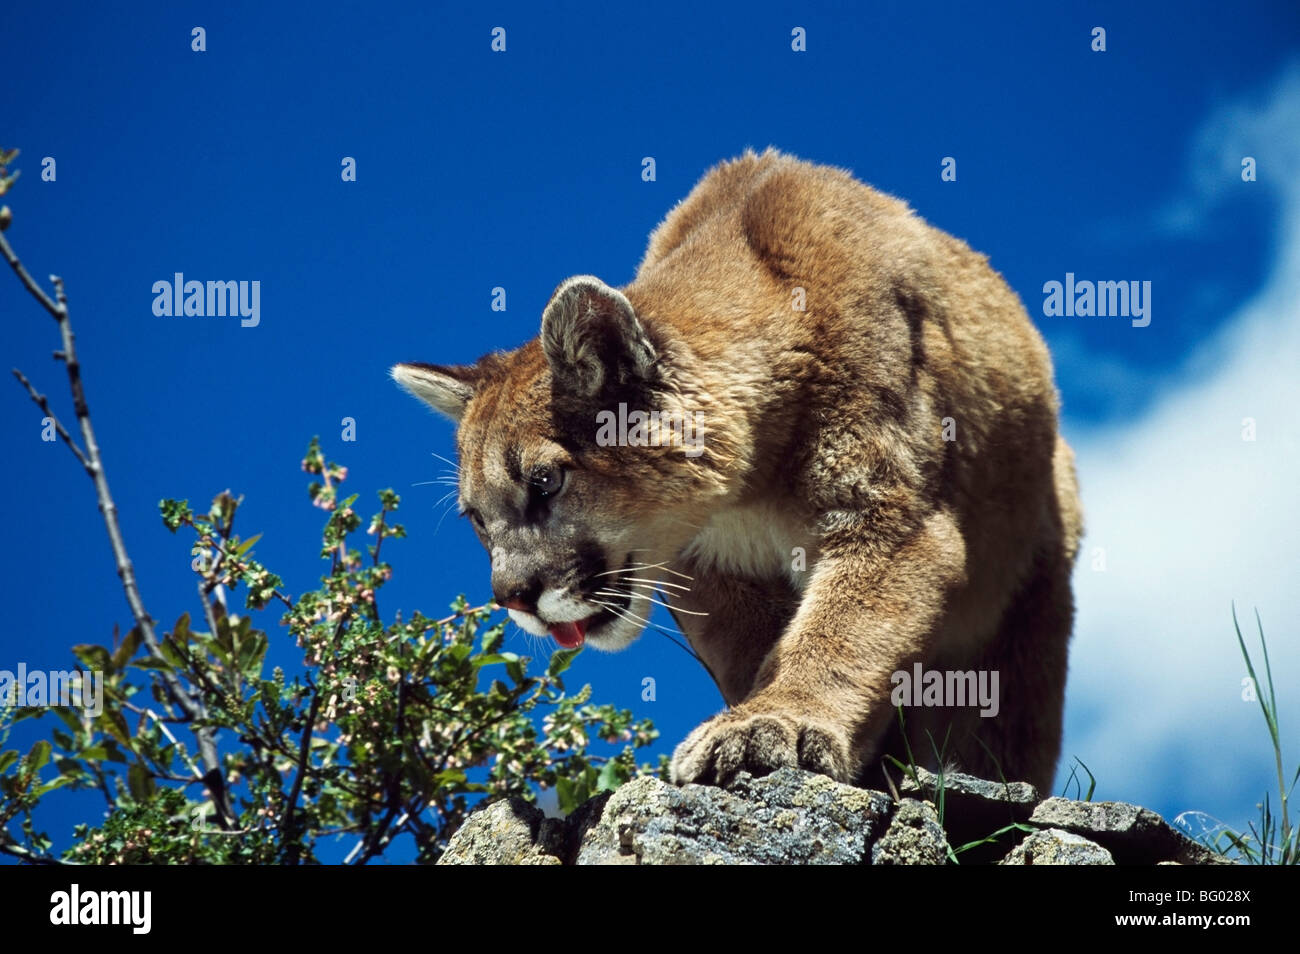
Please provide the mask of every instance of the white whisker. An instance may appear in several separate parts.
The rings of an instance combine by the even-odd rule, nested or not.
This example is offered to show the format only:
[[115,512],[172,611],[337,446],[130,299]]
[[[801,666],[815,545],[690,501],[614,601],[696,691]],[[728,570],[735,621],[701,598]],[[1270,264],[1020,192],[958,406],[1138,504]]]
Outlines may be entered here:
[[605,583],[606,592],[612,591],[629,596],[639,596],[649,598],[661,595],[666,598],[670,596],[679,597],[684,594],[666,594],[654,587],[641,584],[630,584],[623,587],[617,584]]
[[595,576],[611,575],[623,573],[636,572],[648,569],[663,569],[667,572],[684,579],[693,580],[694,578],[688,575],[669,568],[666,563],[656,563],[654,564],[637,564],[614,570],[606,571]]
[[453,499],[449,501],[448,498],[455,497],[457,491],[454,490],[443,496],[436,506],[444,501],[448,501],[443,511],[435,528],[435,535],[439,532],[442,522],[444,522],[446,517],[452,510],[457,501]]
[[[591,601],[599,604],[626,621],[647,627],[654,630],[668,639],[691,656],[698,662],[703,663],[702,659],[689,644],[689,637],[678,629],[667,629],[633,614],[629,610],[627,615],[617,606],[598,600]],[[674,635],[682,637],[687,642],[680,642]]]
[[600,591],[596,591],[596,595],[615,596],[633,596],[644,599],[650,602],[674,611],[696,616],[709,616],[708,612],[687,610],[680,607],[676,607],[657,599],[643,593],[629,594],[631,593],[621,593],[613,591],[604,590]]
[[651,625],[648,619],[643,618],[632,612],[619,607],[614,604],[598,600],[592,600],[592,602],[602,606],[626,621],[632,622],[643,626],[647,626]]
[[617,582],[624,583],[631,583],[650,584],[656,587],[668,587],[690,593],[691,587],[682,584],[678,584],[641,578],[630,577],[621,579]]
[[684,597],[684,593],[670,593],[662,591],[656,585],[623,581],[608,581],[601,585],[608,589],[631,595],[661,595],[666,598],[671,597]]
[[449,465],[455,473],[459,474],[460,468],[456,462],[436,453],[432,453],[432,456]]

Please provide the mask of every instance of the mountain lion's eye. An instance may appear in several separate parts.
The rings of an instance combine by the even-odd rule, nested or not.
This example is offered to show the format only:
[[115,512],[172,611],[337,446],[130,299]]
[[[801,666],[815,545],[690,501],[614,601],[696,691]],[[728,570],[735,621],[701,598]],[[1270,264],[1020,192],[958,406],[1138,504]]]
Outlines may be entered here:
[[548,465],[540,465],[533,469],[529,477],[529,483],[534,494],[538,497],[543,499],[551,497],[558,493],[563,486],[565,478],[565,471],[563,467]]

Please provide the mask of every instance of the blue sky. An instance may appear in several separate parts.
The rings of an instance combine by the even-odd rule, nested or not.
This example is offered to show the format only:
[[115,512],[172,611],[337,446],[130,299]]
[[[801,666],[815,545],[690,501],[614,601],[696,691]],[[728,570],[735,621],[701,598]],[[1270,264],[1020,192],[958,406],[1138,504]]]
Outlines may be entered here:
[[[308,506],[298,460],[313,433],[366,499],[386,485],[402,494],[409,539],[394,546],[385,609],[438,611],[456,594],[488,598],[487,559],[466,523],[438,518],[435,453],[452,455],[452,429],[391,386],[385,371],[395,360],[463,361],[531,338],[551,289],[576,272],[626,284],[654,226],[714,162],[765,145],[847,168],[985,253],[1021,295],[1055,355],[1067,437],[1077,445],[1089,531],[1082,566],[1064,756],[1079,755],[1100,777],[1098,797],[1141,800],[1168,816],[1198,808],[1239,824],[1270,782],[1259,711],[1242,703],[1227,601],[1261,609],[1291,715],[1292,765],[1297,757],[1296,531],[1296,297],[1300,260],[1300,148],[1300,14],[1293,3],[1003,4],[993,11],[964,4],[758,4],[717,9],[694,3],[625,8],[568,3],[463,7],[138,3],[128,12],[57,2],[7,10],[0,48],[7,80],[0,115],[0,144],[23,148],[10,239],[33,274],[66,278],[88,394],[129,546],[150,611],[166,624],[194,606],[187,542],[163,529],[155,505],[164,495],[204,502],[226,487],[247,495],[240,522],[293,593],[312,585],[320,571],[311,545],[322,513]],[[107,640],[128,617],[89,484],[63,447],[41,442],[38,411],[15,384],[0,399],[5,454],[3,570],[12,592],[0,641],[0,667],[63,668],[71,643]],[[617,657],[583,653],[573,678],[658,723],[665,752],[722,704],[708,677],[662,636],[651,634]],[[21,367],[72,424],[53,326],[12,278],[0,281],[4,365]],[[1069,272],[1082,278],[1152,281],[1152,324],[1043,316],[1042,285]],[[179,271],[191,278],[261,281],[261,323],[154,316],[151,286]],[[71,807],[46,817],[56,837],[81,813]],[[1246,446],[1238,434],[1243,416],[1260,421],[1260,439]],[[1240,156],[1257,158],[1258,182],[1241,182]],[[507,28],[507,52],[489,50],[492,27]],[[342,157],[356,157],[357,182],[340,181]],[[957,182],[940,181],[942,157],[957,159]],[[191,51],[191,27],[207,29],[207,52]],[[341,418],[357,420],[357,442],[341,443]],[[807,29],[807,52],[790,50],[792,27]],[[1107,52],[1090,50],[1092,27],[1107,29]],[[657,679],[657,702],[640,701],[643,677]],[[490,310],[492,287],[507,289],[507,311]],[[656,158],[657,181],[641,181],[642,157]],[[40,160],[56,159],[57,181],[41,181]],[[279,645],[272,659],[295,666],[293,646]],[[1106,571],[1091,570],[1094,548],[1106,549]]]

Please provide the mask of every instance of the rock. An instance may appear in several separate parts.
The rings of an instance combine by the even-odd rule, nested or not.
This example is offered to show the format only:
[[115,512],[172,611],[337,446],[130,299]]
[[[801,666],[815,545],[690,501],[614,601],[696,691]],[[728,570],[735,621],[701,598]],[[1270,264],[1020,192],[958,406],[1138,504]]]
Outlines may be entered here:
[[452,838],[448,847],[437,863],[449,865],[511,865],[562,864],[556,849],[562,850],[563,824],[557,820],[545,818],[540,810],[521,799],[513,798],[494,802],[472,812]]
[[947,841],[933,804],[905,797],[899,805],[888,828],[872,849],[871,859],[873,865],[942,865],[947,863]]
[[439,864],[819,864],[944,865],[951,860],[949,852],[989,837],[1012,824],[1033,826],[1029,834],[1016,827],[994,841],[959,852],[961,865],[997,862],[1006,865],[1131,865],[1232,863],[1177,831],[1155,813],[1131,804],[1049,798],[1039,803],[1031,785],[989,782],[966,775],[945,775],[943,827],[936,809],[937,777],[923,770],[903,785],[897,805],[883,793],[840,784],[822,775],[785,768],[763,778],[742,774],[727,789],[702,785],[676,786],[645,776],[587,801],[565,819],[547,818],[534,806],[516,798],[477,807],[451,839]]
[[1083,837],[1061,829],[1049,828],[1032,834],[1011,851],[999,864],[1006,865],[1115,865],[1114,859],[1109,851],[1097,844]]
[[[1026,821],[1040,800],[1036,788],[1027,782],[995,782],[960,773],[948,773],[943,776],[945,798],[949,807],[974,811],[993,809],[993,815],[1002,819]],[[900,794],[933,802],[937,792],[938,775],[923,768],[917,767],[917,781],[906,775],[900,788]]]
[[[959,773],[945,773],[943,780],[944,813],[943,823],[949,842],[955,846],[977,843],[1012,824],[1027,822],[1040,799],[1036,789],[1027,782],[994,782]],[[1012,846],[1024,836],[1022,831],[1005,832],[995,841],[973,847],[962,853],[959,860],[964,864],[994,863]],[[899,789],[902,795],[925,800],[938,805],[939,779],[936,774],[918,767],[916,780],[906,775]]]
[[889,813],[888,796],[837,783],[826,777],[784,768],[761,779],[742,774],[728,790],[702,785],[673,786],[653,778],[640,778],[623,786],[605,801],[598,821],[585,820],[575,863],[579,864],[857,864],[865,861],[868,846]]
[[1044,828],[1056,828],[1082,835],[1109,850],[1118,865],[1152,865],[1165,861],[1196,865],[1233,863],[1175,830],[1156,813],[1142,807],[1120,802],[1081,802],[1055,797],[1040,803],[1029,818],[1030,824]]

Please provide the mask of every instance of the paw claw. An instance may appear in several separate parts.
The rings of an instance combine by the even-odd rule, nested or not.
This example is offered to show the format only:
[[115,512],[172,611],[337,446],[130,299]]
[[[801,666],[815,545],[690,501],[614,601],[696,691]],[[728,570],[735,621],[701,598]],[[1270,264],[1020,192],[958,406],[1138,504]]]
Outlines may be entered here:
[[824,774],[841,781],[847,781],[850,773],[849,751],[844,736],[834,728],[775,713],[748,715],[733,710],[716,717],[696,728],[676,749],[671,765],[671,779],[677,785],[690,783],[728,785],[742,771],[760,777],[783,767],[797,767]]

